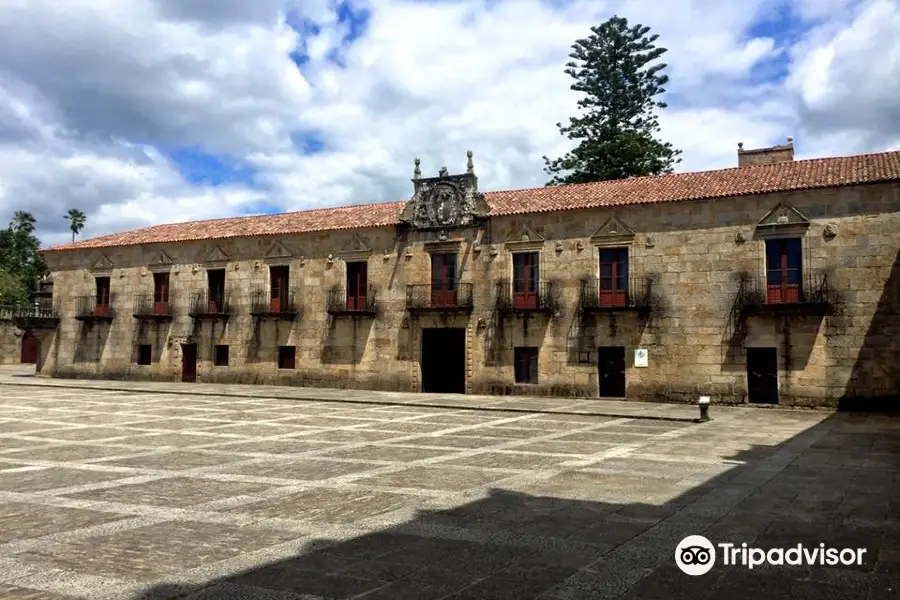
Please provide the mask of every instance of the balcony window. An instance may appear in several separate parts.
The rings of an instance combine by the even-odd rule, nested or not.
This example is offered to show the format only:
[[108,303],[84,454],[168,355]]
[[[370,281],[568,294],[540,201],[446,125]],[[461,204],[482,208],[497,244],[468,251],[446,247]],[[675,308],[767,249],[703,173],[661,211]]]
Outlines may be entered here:
[[623,248],[600,249],[599,305],[613,307],[620,306],[626,306],[628,302],[628,248]]
[[156,314],[164,314],[168,313],[169,295],[169,273],[153,273],[154,283],[153,312]]
[[767,291],[766,295],[767,303],[772,304],[795,303],[800,302],[802,295],[802,246],[800,238],[766,239],[766,277]]
[[289,304],[289,290],[290,270],[290,266],[270,266],[270,310],[274,313],[280,313],[288,308]]
[[95,304],[93,312],[94,316],[108,316],[110,312],[110,288],[111,286],[109,277],[95,277],[96,289]]
[[347,293],[346,302],[347,310],[354,311],[361,311],[366,310],[367,304],[367,262],[349,262],[347,265]]
[[225,299],[225,269],[212,269],[207,271],[207,299],[208,305],[207,309],[209,313],[216,314],[224,311]]
[[448,306],[455,306],[457,302],[457,254],[431,254],[431,299],[433,307]]
[[517,253],[513,255],[513,307],[518,308],[537,308],[538,304],[539,270],[539,255],[536,251],[532,253]]

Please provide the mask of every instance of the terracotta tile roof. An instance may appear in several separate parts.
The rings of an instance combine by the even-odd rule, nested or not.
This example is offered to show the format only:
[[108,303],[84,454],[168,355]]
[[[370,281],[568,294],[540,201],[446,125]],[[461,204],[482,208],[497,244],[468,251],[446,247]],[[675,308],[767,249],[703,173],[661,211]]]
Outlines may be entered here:
[[[496,216],[718,198],[894,181],[900,181],[900,151],[749,166],[701,172],[684,173],[575,185],[492,192],[485,193],[492,215]],[[268,215],[230,218],[160,225],[45,248],[43,252],[70,251],[133,245],[272,235],[286,235],[313,232],[390,226],[395,224],[406,202],[391,202]]]

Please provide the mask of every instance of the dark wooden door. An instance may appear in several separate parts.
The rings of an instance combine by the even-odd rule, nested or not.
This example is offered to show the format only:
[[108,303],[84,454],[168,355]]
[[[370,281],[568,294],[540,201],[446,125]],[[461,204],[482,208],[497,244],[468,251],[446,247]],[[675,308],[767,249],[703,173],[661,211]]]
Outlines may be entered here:
[[801,242],[800,238],[790,238],[786,239],[774,239],[766,241],[767,283],[767,302],[771,304],[778,304],[799,302],[801,298],[802,264]]
[[287,309],[288,301],[289,266],[274,266],[270,268],[270,311],[277,313]]
[[432,278],[431,301],[433,307],[454,307],[457,303],[457,254],[434,254],[431,256]]
[[628,293],[628,255],[627,248],[611,248],[600,250],[600,277],[599,302],[600,306],[618,307],[627,305]]
[[352,262],[347,264],[347,297],[346,301],[348,310],[365,310],[367,301],[367,262]]
[[626,397],[625,356],[625,347],[598,347],[599,393],[600,397],[622,398]]
[[778,404],[778,375],[777,352],[776,348],[747,348],[747,361],[748,395],[749,402],[763,404]]
[[465,393],[465,384],[466,380],[465,369],[466,348],[465,343],[465,328],[427,328],[422,330],[422,352],[421,359],[422,381],[422,391],[432,393]]
[[32,332],[26,331],[22,337],[21,343],[20,362],[23,364],[36,364],[37,362],[39,350],[39,340]]
[[538,300],[539,253],[515,253],[513,257],[514,266],[513,289],[513,304],[515,308],[537,308]]
[[182,344],[182,382],[195,382],[197,377],[197,348],[196,344]]
[[169,310],[169,273],[154,273],[154,303],[153,310],[154,314],[168,314]]

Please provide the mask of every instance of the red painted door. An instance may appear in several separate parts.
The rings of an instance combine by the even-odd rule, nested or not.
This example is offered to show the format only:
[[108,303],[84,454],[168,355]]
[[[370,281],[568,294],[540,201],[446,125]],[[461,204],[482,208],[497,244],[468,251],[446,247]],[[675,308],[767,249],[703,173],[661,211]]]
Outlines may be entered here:
[[538,308],[538,278],[539,272],[538,253],[518,253],[513,255],[514,263],[513,294],[513,303],[515,308]]
[[347,297],[346,301],[348,310],[365,310],[367,302],[367,263],[363,262],[352,262],[347,264]]
[[454,307],[457,303],[457,283],[456,262],[457,256],[454,254],[433,254],[431,258],[432,262],[432,279],[431,302],[433,307]]
[[801,301],[801,287],[802,265],[801,242],[799,238],[790,238],[788,239],[775,239],[766,241],[767,281],[767,303],[774,304],[793,303]]
[[288,308],[288,295],[289,267],[286,266],[270,267],[270,268],[270,279],[271,283],[270,294],[270,310],[274,313],[279,313]]
[[169,310],[169,273],[154,273],[154,295],[153,314],[168,314]]
[[614,248],[600,250],[600,279],[599,300],[600,306],[618,307],[627,305],[628,293],[628,259],[627,248]]
[[97,316],[109,316],[110,291],[110,277],[96,277],[96,295],[94,313]]
[[23,335],[21,342],[20,362],[23,364],[36,364],[39,350],[39,340],[32,332],[26,331]]

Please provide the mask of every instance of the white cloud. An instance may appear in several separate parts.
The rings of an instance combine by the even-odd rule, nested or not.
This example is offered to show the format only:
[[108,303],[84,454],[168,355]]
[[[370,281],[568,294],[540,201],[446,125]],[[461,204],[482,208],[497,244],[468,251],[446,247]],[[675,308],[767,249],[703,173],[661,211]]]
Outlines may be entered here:
[[[89,213],[85,236],[167,221],[234,215],[264,203],[287,209],[402,199],[410,194],[413,157],[420,156],[425,174],[464,168],[466,149],[474,149],[477,174],[484,190],[543,185],[542,155],[559,156],[569,146],[553,125],[574,114],[576,97],[563,70],[572,43],[614,13],[651,27],[668,50],[670,106],[661,116],[664,137],[684,150],[682,170],[734,166],[738,140],[748,147],[777,143],[794,134],[801,155],[824,155],[883,149],[900,145],[896,99],[900,93],[900,10],[895,0],[828,0],[831,11],[820,10],[821,0],[751,0],[732,4],[716,0],[622,1],[468,0],[428,2],[407,0],[352,0],[351,6],[372,11],[366,34],[351,44],[343,42],[351,28],[337,19],[336,0],[67,0],[0,0],[0,191],[0,219],[23,207],[35,211],[45,243],[68,240],[62,213],[73,205]],[[164,152],[180,145],[233,156],[256,168],[255,184],[209,186],[188,182]],[[811,28],[785,40],[771,32],[754,37],[747,32],[760,18],[787,4]],[[785,81],[761,85],[753,70],[761,61],[786,60],[790,74]],[[290,134],[313,131],[326,147],[319,154],[303,156]],[[315,22],[320,34],[302,39],[284,19]],[[299,71],[291,60],[291,52],[302,49],[310,57]],[[329,61],[336,53],[345,66]]]

